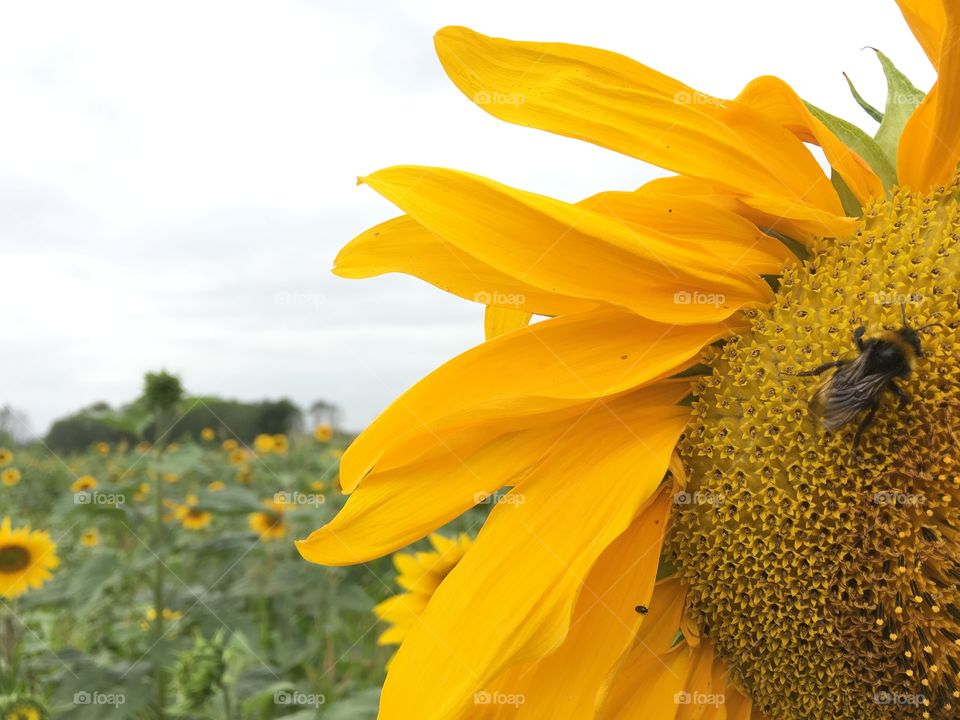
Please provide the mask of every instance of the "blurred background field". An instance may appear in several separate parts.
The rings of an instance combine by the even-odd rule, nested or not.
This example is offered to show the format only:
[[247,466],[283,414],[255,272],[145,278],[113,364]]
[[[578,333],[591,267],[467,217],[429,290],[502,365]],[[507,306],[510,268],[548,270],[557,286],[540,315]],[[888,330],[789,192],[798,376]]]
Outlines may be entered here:
[[[53,425],[45,439],[22,444],[10,430],[0,440],[0,516],[9,517],[13,526],[47,532],[59,562],[48,581],[15,597],[0,597],[0,705],[11,719],[62,718],[270,718],[346,720],[375,717],[378,692],[392,649],[375,642],[384,628],[371,611],[375,605],[397,592],[391,559],[345,568],[320,567],[303,561],[292,544],[329,520],[344,503],[337,486],[339,459],[351,436],[336,430],[336,409],[321,403],[304,413],[287,401],[247,404],[183,396],[166,412],[153,407],[146,395],[117,410],[99,405]],[[0,535],[0,567],[3,563],[4,539]]]

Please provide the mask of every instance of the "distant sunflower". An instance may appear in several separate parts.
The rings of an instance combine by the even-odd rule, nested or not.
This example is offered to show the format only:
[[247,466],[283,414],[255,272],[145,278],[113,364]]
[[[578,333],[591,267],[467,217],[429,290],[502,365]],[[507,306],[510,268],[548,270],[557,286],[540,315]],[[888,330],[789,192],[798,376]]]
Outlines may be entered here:
[[0,706],[0,720],[45,720],[47,714],[43,705],[36,701],[28,698],[18,698],[11,701]]
[[230,464],[235,465],[240,465],[247,461],[248,457],[247,451],[241,448],[236,448],[231,450],[228,457]]
[[208,526],[212,519],[212,514],[208,511],[198,507],[198,499],[196,495],[192,494],[187,494],[184,504],[177,505],[174,512],[175,517],[185,529],[192,530],[199,530]]
[[275,436],[267,434],[260,434],[255,437],[254,442],[254,448],[258,454],[267,454],[273,452],[276,446]]
[[287,436],[282,434],[273,435],[273,446],[272,451],[275,453],[282,454],[287,452],[289,448],[289,442]]
[[[140,623],[141,629],[145,631],[149,629],[152,623],[156,622],[157,616],[157,610],[153,607],[147,607],[144,613],[144,618]],[[183,616],[183,612],[173,610],[169,608],[162,608],[162,617],[165,622],[174,623],[178,622]]]
[[224,440],[221,446],[223,450],[229,452],[235,450],[239,447],[237,440],[231,438]]
[[394,554],[393,560],[398,573],[396,582],[405,591],[382,602],[373,609],[377,617],[391,626],[378,637],[378,645],[400,645],[424,611],[430,599],[443,580],[463,557],[473,541],[465,533],[456,538],[449,538],[436,532],[428,537],[434,550],[411,553],[406,552]]
[[213,428],[207,427],[202,429],[200,434],[201,438],[204,442],[212,442],[216,437],[216,433]]
[[288,529],[285,520],[286,505],[274,500],[262,500],[265,510],[252,513],[248,516],[248,522],[251,529],[258,534],[261,540],[276,540],[284,538]]
[[168,472],[161,475],[161,480],[165,483],[170,484],[174,484],[178,482],[180,478],[176,473],[172,473]]
[[219,480],[210,482],[207,489],[213,492],[218,492],[224,490],[226,486],[224,482]]
[[[418,540],[503,488],[474,544],[437,589],[395,656],[380,697],[380,719],[473,717],[477,694],[525,698],[519,716],[561,718],[760,716],[797,719],[960,718],[960,491],[957,480],[960,404],[960,181],[960,2],[900,0],[901,10],[939,75],[924,95],[878,53],[889,87],[883,111],[858,100],[881,125],[873,136],[803,101],[787,83],[770,76],[756,78],[732,100],[711,96],[621,55],[581,46],[496,39],[457,26],[440,30],[434,42],[445,71],[465,95],[494,117],[601,145],[677,173],[628,192],[604,192],[572,204],[443,167],[389,167],[361,179],[404,213],[355,237],[337,256],[335,273],[352,279],[404,271],[485,307],[486,342],[449,361],[398,398],[355,440],[341,461],[341,487],[351,495],[337,517],[297,545],[306,560],[335,566],[367,562]],[[866,383],[840,384],[833,401],[862,412],[818,418],[824,404],[810,371],[832,373],[862,354],[871,360],[852,367],[885,392],[875,405]],[[818,146],[830,167],[826,173],[809,146]],[[904,364],[884,378],[892,358]]]
[[21,473],[17,468],[8,468],[0,472],[0,482],[7,486],[12,486],[20,482],[21,478],[22,478]]
[[75,493],[82,492],[86,492],[95,489],[98,485],[97,479],[90,475],[83,475],[73,482],[70,487],[70,490]]
[[51,570],[58,566],[59,560],[56,554],[56,546],[46,531],[32,531],[27,527],[12,529],[10,517],[4,517],[0,526],[0,596],[7,598],[15,598],[30,589],[37,589],[52,578]]
[[13,459],[13,453],[9,449],[5,448],[0,448],[0,466],[4,466],[9,464]]
[[81,533],[80,542],[84,547],[94,547],[99,544],[100,540],[99,530],[96,528],[88,528]]
[[333,429],[331,425],[324,423],[315,426],[313,434],[316,441],[321,442],[329,442],[333,435]]

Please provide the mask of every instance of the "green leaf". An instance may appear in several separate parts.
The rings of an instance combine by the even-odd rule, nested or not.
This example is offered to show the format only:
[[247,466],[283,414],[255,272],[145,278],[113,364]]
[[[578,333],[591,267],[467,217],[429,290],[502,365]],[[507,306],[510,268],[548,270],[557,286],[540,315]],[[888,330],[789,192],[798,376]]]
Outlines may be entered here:
[[862,216],[863,210],[858,198],[853,193],[841,175],[835,169],[831,173],[831,182],[836,190],[841,201],[845,214],[850,217],[858,217]]
[[863,98],[857,90],[849,76],[845,73],[842,73],[855,100],[866,113],[874,120],[879,123],[883,121],[883,113],[877,109]]
[[907,121],[924,97],[924,93],[917,89],[906,76],[902,74],[882,52],[875,50],[887,80],[887,98],[883,119],[875,137],[877,143],[888,159],[892,167],[896,168],[897,150],[900,136]]
[[880,179],[884,187],[888,188],[896,184],[896,174],[893,166],[876,141],[864,131],[851,123],[835,116],[809,103],[805,103],[809,110],[819,120],[844,143],[866,161]]
[[219,514],[237,514],[255,512],[265,509],[257,495],[247,489],[238,487],[228,487],[216,492],[205,489],[198,491],[198,507]]

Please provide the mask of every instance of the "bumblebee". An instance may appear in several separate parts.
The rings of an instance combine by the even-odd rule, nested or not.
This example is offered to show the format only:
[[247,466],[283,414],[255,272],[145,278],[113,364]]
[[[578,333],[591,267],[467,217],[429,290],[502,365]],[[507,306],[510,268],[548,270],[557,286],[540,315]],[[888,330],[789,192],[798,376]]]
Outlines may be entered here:
[[809,403],[811,413],[820,419],[826,430],[834,431],[847,424],[863,411],[868,411],[860,422],[854,435],[852,451],[855,459],[859,457],[858,447],[863,434],[872,424],[880,404],[881,393],[887,389],[898,398],[901,407],[909,403],[910,397],[895,381],[908,378],[922,352],[919,332],[939,324],[935,323],[918,328],[909,327],[904,308],[901,304],[902,326],[899,330],[883,332],[880,336],[865,339],[866,329],[863,325],[855,330],[853,340],[859,353],[854,359],[840,359],[822,364],[814,369],[796,373],[800,376],[820,375],[830,369],[837,369],[818,389]]

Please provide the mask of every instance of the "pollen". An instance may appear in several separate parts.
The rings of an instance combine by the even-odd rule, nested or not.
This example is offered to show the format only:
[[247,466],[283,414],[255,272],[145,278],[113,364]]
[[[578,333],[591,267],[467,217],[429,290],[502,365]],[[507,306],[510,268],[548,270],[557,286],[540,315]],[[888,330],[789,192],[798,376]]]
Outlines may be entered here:
[[[710,503],[678,503],[670,542],[678,572],[688,587],[687,611],[761,712],[782,720],[960,717],[960,490],[957,485],[958,428],[960,424],[960,216],[957,181],[921,196],[900,188],[867,206],[857,231],[850,237],[817,240],[808,257],[785,270],[770,308],[749,311],[750,330],[705,354],[712,371],[695,382],[692,420],[678,448],[689,478],[686,497],[710,498]],[[852,451],[854,433],[862,416],[830,433],[807,405],[830,371],[818,378],[796,374],[856,353],[853,331],[864,325],[867,339],[901,327],[901,306],[911,327],[939,323],[921,332],[922,353],[909,377],[898,382],[910,399],[902,406],[891,392],[883,392],[874,423],[864,431],[858,454]]]

